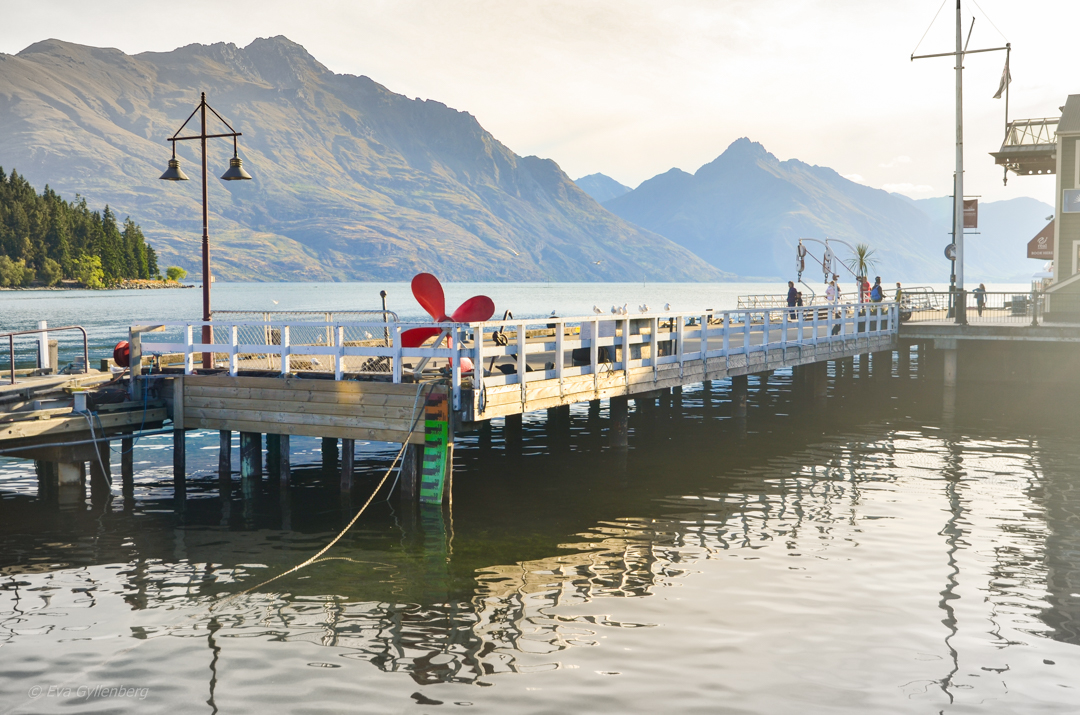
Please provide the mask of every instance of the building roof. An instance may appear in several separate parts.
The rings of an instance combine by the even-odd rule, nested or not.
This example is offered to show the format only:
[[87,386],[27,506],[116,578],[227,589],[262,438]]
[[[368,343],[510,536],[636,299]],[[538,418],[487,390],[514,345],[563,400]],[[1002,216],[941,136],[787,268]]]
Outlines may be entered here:
[[1069,95],[1063,108],[1062,113],[1057,129],[1058,134],[1080,134],[1080,95]]

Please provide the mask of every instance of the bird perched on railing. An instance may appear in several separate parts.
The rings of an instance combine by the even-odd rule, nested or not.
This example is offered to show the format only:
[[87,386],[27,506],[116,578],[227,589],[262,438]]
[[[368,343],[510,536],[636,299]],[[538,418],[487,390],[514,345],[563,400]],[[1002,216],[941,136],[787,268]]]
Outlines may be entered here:
[[649,311],[649,307],[647,304],[643,304],[639,306],[639,312],[644,313],[650,312]]
[[670,303],[665,303],[664,309],[665,311],[669,311],[672,310],[672,307]]
[[597,306],[595,304],[593,307],[593,312],[596,314],[603,314],[604,311]]

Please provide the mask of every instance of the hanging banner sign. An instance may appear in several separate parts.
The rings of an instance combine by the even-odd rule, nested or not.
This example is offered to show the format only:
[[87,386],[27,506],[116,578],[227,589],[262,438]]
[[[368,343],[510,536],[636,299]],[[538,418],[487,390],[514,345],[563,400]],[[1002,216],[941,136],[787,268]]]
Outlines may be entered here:
[[963,228],[967,229],[972,228],[978,228],[978,199],[964,199],[963,204]]
[[1052,219],[1027,245],[1027,257],[1032,259],[1051,260],[1054,258],[1054,222]]

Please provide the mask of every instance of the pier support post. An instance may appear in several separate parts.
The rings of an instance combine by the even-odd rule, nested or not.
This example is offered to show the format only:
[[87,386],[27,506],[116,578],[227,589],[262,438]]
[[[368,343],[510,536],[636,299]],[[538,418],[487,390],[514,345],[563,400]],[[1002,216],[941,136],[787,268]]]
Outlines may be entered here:
[[281,488],[284,492],[289,485],[291,477],[291,452],[290,435],[286,434],[276,435],[278,446],[277,454],[275,459],[277,475]]
[[957,383],[957,348],[944,349],[944,386],[950,388],[955,388]]
[[746,375],[732,376],[732,393],[733,415],[738,418],[745,418],[747,415],[747,405],[748,379]]
[[122,495],[125,500],[131,499],[134,494],[133,476],[134,472],[134,456],[133,452],[134,444],[134,439],[130,436],[126,436],[121,439],[121,463]]
[[321,440],[321,454],[323,471],[327,473],[336,472],[339,464],[338,442],[337,438],[323,437]]
[[342,494],[349,494],[352,488],[353,482],[355,450],[355,441],[351,439],[342,438],[341,443],[341,469],[340,490]]
[[407,509],[415,509],[418,502],[420,475],[421,450],[414,444],[408,443],[401,458],[402,459],[400,475],[400,500]]
[[218,465],[219,489],[223,486],[231,484],[232,470],[231,452],[232,440],[232,433],[228,430],[219,430],[219,456]]
[[173,463],[174,497],[177,501],[183,501],[186,497],[186,435],[185,430],[181,429],[173,430]]
[[520,454],[522,445],[523,415],[519,413],[515,414],[506,415],[504,422],[504,444],[507,454]]
[[91,493],[92,502],[100,502],[108,496],[111,490],[111,472],[109,443],[105,441],[92,443],[91,447],[95,456],[90,460],[89,465]]
[[626,448],[628,445],[628,398],[624,396],[611,397],[609,404],[611,428],[611,446],[619,448]]
[[589,401],[588,412],[588,420],[591,424],[598,420],[599,420],[601,411],[601,401],[597,399]]
[[38,480],[38,499],[45,502],[51,501],[55,498],[57,491],[57,463],[51,461],[35,460],[35,469]]
[[911,343],[901,342],[898,345],[898,376],[905,379],[910,377],[910,359]]
[[262,435],[260,433],[240,432],[240,443],[241,477],[245,479],[253,479],[258,480],[261,476]]

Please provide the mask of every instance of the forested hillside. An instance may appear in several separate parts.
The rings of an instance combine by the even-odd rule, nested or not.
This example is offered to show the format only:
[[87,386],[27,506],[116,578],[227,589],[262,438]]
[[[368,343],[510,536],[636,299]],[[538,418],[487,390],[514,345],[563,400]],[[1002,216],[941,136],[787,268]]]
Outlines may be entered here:
[[101,288],[119,284],[123,279],[156,278],[159,273],[155,251],[145,240],[140,227],[128,217],[121,227],[108,205],[100,212],[91,210],[84,199],[77,196],[74,202],[66,201],[48,187],[40,194],[13,169],[9,177],[0,166],[0,286],[24,286],[36,282],[54,286],[64,279],[73,279],[91,288]]

